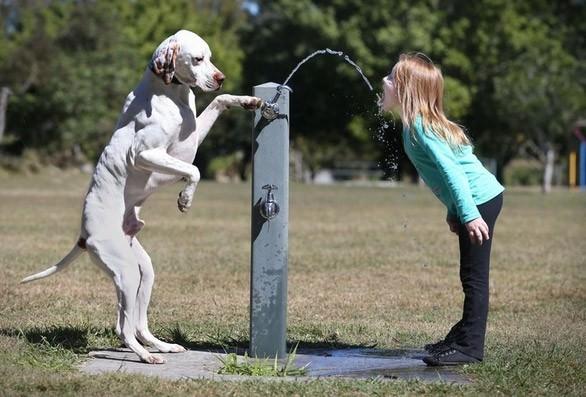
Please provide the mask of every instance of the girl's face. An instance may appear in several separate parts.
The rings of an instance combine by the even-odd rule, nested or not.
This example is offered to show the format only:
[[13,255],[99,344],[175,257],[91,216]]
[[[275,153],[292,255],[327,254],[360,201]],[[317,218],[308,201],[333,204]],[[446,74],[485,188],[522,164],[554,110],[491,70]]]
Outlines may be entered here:
[[400,111],[400,106],[399,99],[397,91],[394,80],[394,73],[392,73],[387,76],[383,78],[382,82],[383,88],[383,97],[380,103],[380,109],[386,112],[393,111]]

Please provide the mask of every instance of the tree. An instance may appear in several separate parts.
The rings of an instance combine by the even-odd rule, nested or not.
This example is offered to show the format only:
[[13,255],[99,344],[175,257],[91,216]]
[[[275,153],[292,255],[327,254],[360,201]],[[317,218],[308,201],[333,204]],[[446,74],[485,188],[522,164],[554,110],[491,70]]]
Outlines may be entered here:
[[[113,0],[89,1],[40,1],[1,2],[0,12],[3,40],[0,40],[0,85],[12,88],[13,93],[7,115],[7,132],[24,147],[34,148],[48,155],[53,159],[71,157],[72,148],[78,145],[91,159],[95,159],[111,135],[125,97],[140,79],[154,49],[164,38],[180,29],[189,29],[198,33],[207,40],[214,52],[214,60],[227,75],[226,90],[240,89],[242,53],[236,32],[244,19],[244,12],[240,10],[240,1],[201,1],[196,3],[185,0],[162,3],[150,0],[121,2]],[[242,120],[242,116],[233,112],[222,118],[217,126],[227,128],[229,136]],[[197,106],[202,107],[210,99],[210,95],[200,95]],[[210,138],[210,151],[220,151]],[[30,81],[25,90],[19,89],[25,81]]]
[[584,84],[583,61],[585,29],[582,20],[586,17],[584,3],[579,1],[567,1],[551,2],[540,0],[513,2],[502,0],[469,1],[442,1],[446,17],[455,26],[463,26],[463,37],[459,40],[453,40],[450,45],[467,55],[472,66],[461,79],[475,91],[470,109],[464,120],[472,132],[476,144],[482,152],[497,158],[498,164],[497,177],[502,180],[503,170],[507,163],[519,154],[519,148],[528,146],[538,149],[532,152],[544,163],[544,191],[549,189],[555,153],[554,148],[563,149],[564,135],[568,133],[570,125],[580,113],[584,112]]
[[[572,117],[568,111],[579,112],[583,89],[578,59],[584,51],[584,3],[580,1],[549,2],[544,0],[513,2],[506,0],[441,0],[425,1],[375,0],[366,7],[358,0],[335,0],[311,1],[278,0],[258,2],[260,11],[253,19],[245,42],[250,56],[246,59],[247,82],[251,85],[266,81],[281,82],[295,63],[314,50],[328,47],[344,51],[356,60],[376,86],[380,77],[387,73],[400,52],[422,51],[431,57],[445,74],[447,116],[466,126],[480,154],[497,158],[498,164],[497,177],[502,181],[502,170],[518,153],[519,146],[540,134],[531,126],[541,125],[542,135],[555,142]],[[383,158],[389,155],[389,148],[374,143],[378,120],[364,110],[373,108],[372,94],[364,89],[360,76],[338,59],[321,57],[306,63],[291,83],[295,91],[291,97],[293,113],[292,134],[295,142],[302,140],[307,150],[324,154],[314,156],[327,163],[327,157],[349,157]],[[533,79],[543,85],[552,84],[547,94],[531,92]],[[507,100],[516,85],[517,98],[531,98],[531,102],[513,104]],[[396,132],[387,130],[381,140],[395,144]],[[549,114],[547,127],[543,125],[544,106],[557,109]],[[540,101],[544,94],[556,98],[557,104]],[[525,122],[519,123],[518,112],[524,113]]]
[[[224,90],[249,94],[252,86],[269,81],[283,82],[294,66],[314,50],[329,48],[343,51],[359,64],[377,92],[382,78],[403,52],[423,51],[440,66],[445,76],[447,116],[466,126],[480,155],[495,157],[499,165],[497,175],[502,181],[502,170],[523,145],[536,148],[543,160],[548,158],[546,147],[564,150],[563,134],[576,115],[584,113],[585,5],[581,0],[511,2],[507,0],[371,0],[367,6],[360,0],[211,0],[160,2],[153,1],[77,0],[0,1],[0,85],[14,92],[9,101],[0,102],[0,117],[6,106],[6,133],[22,147],[33,147],[54,157],[56,153],[66,156],[77,143],[90,158],[95,158],[110,136],[125,95],[135,86],[156,45],[165,37],[184,27],[202,35],[214,51],[214,61],[228,77]],[[376,114],[375,97],[352,66],[333,55],[314,57],[292,78],[292,143],[316,169],[343,159],[377,159],[392,175],[402,151],[398,128],[383,128],[385,121]],[[222,117],[195,160],[203,171],[212,157],[240,152],[245,154],[240,170],[243,175],[250,158],[250,115],[243,112],[229,112]],[[259,11],[246,15],[242,4],[257,4]],[[211,95],[198,95],[198,108],[206,105]]]
[[559,149],[565,145],[572,126],[586,110],[586,103],[584,91],[585,83],[584,74],[586,70],[582,65],[562,48],[559,41],[536,35],[537,39],[533,46],[529,46],[519,57],[508,64],[505,73],[495,79],[495,97],[500,103],[499,109],[502,118],[506,120],[511,130],[518,132],[521,143],[543,164],[543,192],[549,192],[551,188],[554,163]]
[[[471,102],[472,89],[462,83],[459,77],[461,68],[470,68],[470,63],[465,56],[448,45],[449,33],[444,24],[443,13],[435,7],[434,2],[422,1],[411,2],[378,0],[369,3],[368,8],[359,0],[340,1],[279,0],[275,1],[259,1],[259,13],[253,17],[246,33],[244,44],[249,55],[244,62],[247,86],[269,81],[282,82],[297,63],[313,51],[326,48],[343,51],[356,61],[374,85],[375,91],[380,91],[380,79],[389,72],[401,52],[419,50],[440,61],[446,60],[446,85],[450,93],[447,102],[448,113],[457,120],[466,114]],[[341,59],[331,55],[314,58],[304,65],[289,83],[295,92],[291,95],[292,121],[291,127],[293,144],[302,149],[306,158],[310,158],[317,167],[327,165],[342,158],[378,160],[391,175],[402,150],[398,137],[400,129],[382,127],[387,124],[376,115],[375,95],[365,85],[360,75]]]

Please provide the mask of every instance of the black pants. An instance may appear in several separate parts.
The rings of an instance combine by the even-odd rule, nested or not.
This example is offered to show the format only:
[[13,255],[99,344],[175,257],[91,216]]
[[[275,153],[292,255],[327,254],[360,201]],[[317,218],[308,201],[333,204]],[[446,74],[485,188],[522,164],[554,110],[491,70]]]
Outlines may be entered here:
[[478,206],[479,212],[489,228],[490,239],[481,245],[472,245],[467,231],[464,224],[459,224],[460,266],[460,277],[465,297],[464,302],[462,319],[452,327],[445,339],[454,348],[466,354],[481,360],[483,359],[485,338],[489,304],[489,273],[491,246],[495,224],[503,203],[503,197],[502,193],[489,201]]

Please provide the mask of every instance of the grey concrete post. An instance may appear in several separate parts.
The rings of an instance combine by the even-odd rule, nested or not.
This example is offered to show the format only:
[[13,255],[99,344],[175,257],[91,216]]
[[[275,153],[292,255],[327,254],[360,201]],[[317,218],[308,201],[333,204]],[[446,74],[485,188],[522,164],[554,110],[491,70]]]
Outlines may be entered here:
[[[270,121],[262,117],[260,110],[256,110],[253,131],[252,160],[251,269],[250,311],[250,357],[286,358],[287,294],[288,241],[288,203],[289,193],[288,189],[289,147],[289,92],[284,89],[277,102],[280,110],[278,118]],[[254,95],[270,102],[276,95],[278,84],[268,83],[254,87]]]

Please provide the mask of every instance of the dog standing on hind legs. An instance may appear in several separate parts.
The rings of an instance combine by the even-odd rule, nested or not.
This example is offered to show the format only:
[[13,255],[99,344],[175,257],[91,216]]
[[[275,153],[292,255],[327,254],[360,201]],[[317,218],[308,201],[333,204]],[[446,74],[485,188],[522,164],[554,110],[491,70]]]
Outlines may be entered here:
[[115,284],[118,301],[116,332],[126,346],[136,353],[143,362],[157,364],[166,362],[162,357],[149,353],[142,345],[149,345],[162,352],[185,352],[182,346],[163,342],[152,335],[148,327],[147,312],[154,280],[154,273],[151,259],[135,236],[145,224],[139,217],[140,208],[148,197],[161,186],[184,180],[186,183],[177,200],[178,209],[183,213],[190,208],[200,177],[199,169],[192,165],[197,149],[220,114],[229,107],[239,106],[252,111],[261,105],[261,99],[249,96],[218,95],[198,117],[196,112],[194,88],[198,87],[205,92],[218,90],[226,77],[211,63],[211,51],[206,42],[194,33],[182,30],[163,41],[156,50],[138,86],[128,95],[114,133],[98,161],[84,202],[79,240],[69,253],[57,264],[44,271],[23,279],[23,283],[46,277],[63,269],[86,250],[94,262],[106,271]]

